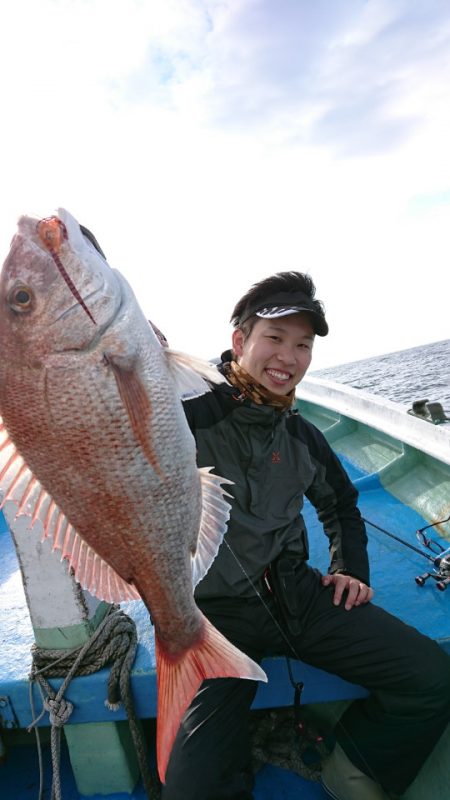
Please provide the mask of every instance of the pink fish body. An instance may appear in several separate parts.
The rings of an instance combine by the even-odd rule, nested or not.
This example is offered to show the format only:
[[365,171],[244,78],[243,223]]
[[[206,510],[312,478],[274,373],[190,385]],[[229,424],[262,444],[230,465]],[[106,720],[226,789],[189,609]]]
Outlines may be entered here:
[[56,217],[44,221],[22,216],[0,279],[0,423],[0,488],[4,500],[13,499],[19,511],[44,524],[44,534],[68,560],[79,583],[97,597],[112,602],[142,598],[155,625],[158,679],[158,767],[162,781],[181,718],[204,678],[235,677],[266,680],[264,672],[213,628],[196,607],[192,590],[211,565],[225,533],[230,508],[221,486],[226,480],[196,466],[194,440],[185,419],[179,396],[185,391],[198,395],[209,389],[204,380],[222,380],[214,368],[162,347],[123,277],[110,267],[83,234],[76,220],[60,208]]

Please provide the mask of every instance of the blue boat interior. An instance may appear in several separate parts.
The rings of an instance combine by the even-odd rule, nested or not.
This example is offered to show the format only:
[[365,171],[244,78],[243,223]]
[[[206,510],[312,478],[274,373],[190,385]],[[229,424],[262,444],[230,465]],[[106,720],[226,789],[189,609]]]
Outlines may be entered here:
[[[0,766],[1,797],[9,798],[36,798],[39,774],[34,736],[24,731],[33,719],[30,704],[28,674],[31,662],[30,649],[34,640],[14,546],[3,516],[0,520],[0,633],[2,644],[2,667],[0,677],[0,717],[4,731],[23,735],[20,745],[10,748]],[[450,654],[450,639],[448,635],[448,593],[439,591],[431,580],[421,588],[414,579],[428,568],[428,562],[420,555],[385,535],[369,524],[368,529],[372,585],[376,592],[374,601],[435,640]],[[359,507],[365,519],[416,545],[415,531],[428,522],[387,492],[376,477],[369,476],[343,457],[345,467],[360,490]],[[152,627],[143,603],[124,603],[124,610],[135,620],[139,637],[139,646],[132,673],[132,690],[137,715],[144,720],[154,718],[156,713],[155,657]],[[70,724],[127,719],[123,709],[111,711],[105,707],[108,671],[103,669],[93,675],[75,678],[67,691],[67,698],[75,705]],[[267,763],[258,773],[255,794],[256,800],[278,800],[300,796],[306,800],[326,797],[321,785]],[[366,690],[300,662],[292,662],[295,679],[304,681],[303,704],[314,704],[363,697]],[[269,678],[268,684],[260,684],[254,705],[255,709],[291,706],[294,692],[289,681],[285,658],[272,658],[263,663]],[[310,541],[310,563],[326,573],[328,563],[328,544],[313,508],[307,502],[304,511]],[[61,768],[64,800],[77,800],[82,796],[77,791],[71,770],[67,750],[63,747]],[[135,800],[147,797],[140,782],[131,796]],[[35,689],[35,705],[39,712],[42,705],[40,696]],[[109,799],[130,798],[130,794],[114,794]],[[51,679],[55,690],[61,685],[62,679]],[[49,724],[46,714],[39,724],[44,728]],[[44,759],[48,771],[50,756],[48,752]],[[449,543],[434,536],[446,548]],[[46,774],[47,785],[51,778]]]

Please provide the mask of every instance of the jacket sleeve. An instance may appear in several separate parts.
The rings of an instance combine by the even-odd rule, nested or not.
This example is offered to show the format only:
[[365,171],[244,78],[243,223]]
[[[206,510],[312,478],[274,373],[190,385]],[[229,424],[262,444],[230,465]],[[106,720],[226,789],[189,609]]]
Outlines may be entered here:
[[367,549],[367,536],[364,523],[357,505],[358,493],[340,462],[321,433],[311,426],[308,432],[310,456],[315,467],[315,478],[305,494],[316,509],[320,521],[329,540],[330,562],[329,573],[349,574],[369,585],[370,576]]

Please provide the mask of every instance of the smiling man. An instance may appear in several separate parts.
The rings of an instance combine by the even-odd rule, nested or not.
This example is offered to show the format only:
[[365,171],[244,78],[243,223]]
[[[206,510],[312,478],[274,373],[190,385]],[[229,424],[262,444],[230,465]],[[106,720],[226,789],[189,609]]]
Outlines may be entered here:
[[274,320],[268,318],[259,320],[252,337],[247,341],[242,327],[234,330],[233,337],[233,349],[240,366],[248,372],[267,389],[277,394],[284,395],[290,394],[303,377],[311,363],[314,338],[314,328],[306,313],[292,315]]
[[[315,298],[315,287],[310,277],[299,272],[278,273],[250,288],[233,309],[232,350],[224,353],[220,367],[226,381],[202,396],[185,400],[185,412],[197,444],[199,467],[214,465],[215,472],[231,480],[232,509],[226,537],[212,566],[195,591],[200,609],[231,642],[259,662],[266,655],[296,655],[302,660],[370,689],[369,698],[352,703],[336,728],[337,746],[323,768],[323,786],[336,800],[384,800],[394,792],[403,793],[414,778],[447,724],[450,704],[450,659],[436,644],[372,603],[365,529],[357,505],[357,492],[321,432],[294,410],[295,390],[311,363],[314,338],[329,333],[322,304]],[[248,733],[249,710],[258,686],[250,680],[217,679],[205,681],[183,720],[171,756],[162,797],[167,800],[251,800],[253,784]],[[330,567],[325,576],[308,563],[308,537],[301,513],[305,496],[314,504],[328,540]]]

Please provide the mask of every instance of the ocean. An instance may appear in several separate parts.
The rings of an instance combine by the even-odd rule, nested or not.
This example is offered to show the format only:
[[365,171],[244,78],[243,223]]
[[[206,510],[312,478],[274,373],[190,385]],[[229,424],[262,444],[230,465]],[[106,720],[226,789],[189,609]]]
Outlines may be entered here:
[[441,402],[448,416],[450,416],[450,339],[433,343],[310,372],[311,376],[324,378],[340,383],[347,384],[370,393],[382,396],[392,401],[411,406],[413,401],[427,399],[431,402]]

